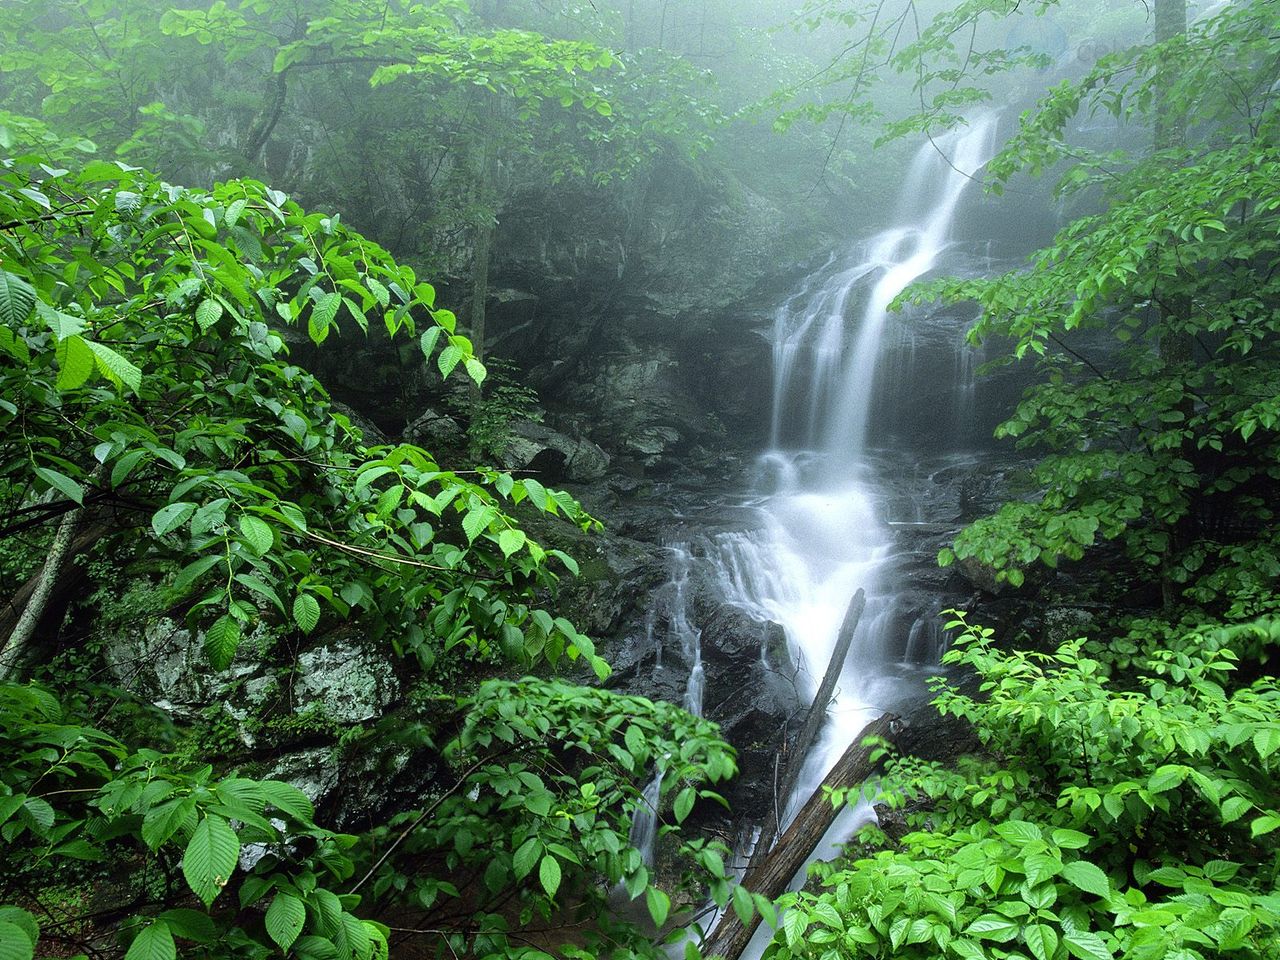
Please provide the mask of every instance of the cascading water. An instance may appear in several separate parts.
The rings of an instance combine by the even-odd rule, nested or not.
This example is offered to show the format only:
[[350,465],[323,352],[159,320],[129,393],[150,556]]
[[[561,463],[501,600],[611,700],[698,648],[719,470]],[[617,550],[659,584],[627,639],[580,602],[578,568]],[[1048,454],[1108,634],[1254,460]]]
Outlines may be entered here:
[[[688,544],[676,544],[670,547],[670,579],[658,592],[646,617],[646,635],[656,643],[655,671],[664,671],[662,652],[667,643],[673,643],[679,648],[682,662],[688,665],[689,671],[684,683],[683,708],[695,716],[702,716],[705,685],[705,673],[702,656],[701,631],[694,624],[690,609],[689,582],[693,564],[693,554]],[[633,819],[629,837],[630,845],[640,851],[646,865],[653,866],[657,831],[657,816],[663,777],[658,771],[643,791],[642,804]],[[665,626],[665,637],[657,632],[660,624]]]
[[[783,827],[866,723],[903,698],[901,661],[940,656],[943,640],[931,625],[921,623],[905,637],[892,578],[893,546],[880,478],[894,451],[869,452],[875,439],[874,416],[889,304],[911,283],[936,267],[948,246],[961,195],[989,158],[994,144],[995,116],[975,117],[967,127],[923,146],[903,182],[899,223],[873,238],[848,260],[835,259],[817,276],[811,278],[777,311],[773,338],[774,382],[771,449],[760,458],[760,483],[752,504],[760,522],[754,530],[718,535],[707,552],[725,599],[756,619],[781,624],[801,671],[802,694],[811,700],[831,658],[848,604],[859,586],[867,592],[867,604],[837,687],[823,735],[805,760],[792,797],[784,799]],[[839,819],[815,856],[822,856],[874,813],[865,805]],[[956,384],[961,415],[973,400]],[[910,362],[915,346],[903,340],[897,353]],[[763,944],[759,935],[746,956],[758,956]]]

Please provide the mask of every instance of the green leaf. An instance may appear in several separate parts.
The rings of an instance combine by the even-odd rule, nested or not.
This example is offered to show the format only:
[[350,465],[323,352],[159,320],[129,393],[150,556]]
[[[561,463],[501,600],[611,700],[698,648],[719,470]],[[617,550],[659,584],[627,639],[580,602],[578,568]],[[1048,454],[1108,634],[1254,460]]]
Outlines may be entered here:
[[1114,960],[1113,954],[1097,934],[1087,931],[1063,931],[1063,938],[1069,952],[1080,960]]
[[55,351],[55,356],[59,366],[59,371],[55,386],[60,391],[69,391],[82,386],[92,374],[96,365],[94,353],[82,337],[75,335],[58,341]]
[[305,925],[306,915],[305,906],[300,898],[284,892],[279,892],[273,899],[265,917],[265,924],[268,933],[281,950],[287,952],[300,935]]
[[114,350],[102,344],[90,341],[86,344],[94,356],[95,362],[100,372],[114,384],[127,386],[136,395],[141,391],[142,373],[138,367]]
[[157,537],[163,537],[176,529],[193,515],[197,508],[196,504],[189,502],[180,502],[167,505],[159,510],[153,515],[151,523],[153,531]]
[[554,856],[547,855],[542,858],[539,868],[539,878],[542,886],[549,897],[553,897],[559,888],[562,877],[560,865]]
[[681,823],[687,818],[693,807],[696,799],[696,789],[693,787],[686,787],[679,792],[673,806],[673,812],[677,822]]
[[474,542],[496,516],[497,512],[492,506],[485,505],[471,507],[463,517],[462,526],[469,542]]
[[314,820],[315,812],[311,800],[296,786],[282,781],[264,780],[257,783],[257,787],[268,802],[287,815],[304,824],[310,823]]
[[465,369],[468,375],[474,382],[477,386],[482,385],[487,375],[487,371],[483,363],[475,357],[466,357],[464,363]]
[[195,317],[198,328],[202,333],[207,331],[218,323],[223,314],[223,306],[215,299],[205,299],[198,306],[195,313]]
[[1110,897],[1110,884],[1102,870],[1093,864],[1083,861],[1077,861],[1064,866],[1061,872],[1062,877],[1078,888],[1084,891],[1105,899]]
[[274,542],[274,536],[270,526],[262,520],[256,517],[247,515],[241,518],[239,525],[240,531],[245,541],[257,556],[264,556],[271,548]]
[[16,923],[5,920],[0,920],[0,960],[33,960],[35,941],[30,938],[25,930]]
[[33,287],[20,277],[0,269],[0,323],[15,329],[29,318],[36,302],[36,293]]
[[182,871],[191,890],[208,907],[227,884],[237,864],[240,848],[239,840],[227,821],[215,815],[206,814],[195,830],[183,856]]
[[308,322],[308,330],[310,338],[317,344],[322,344],[327,337],[332,324],[341,305],[342,297],[338,292],[320,293],[316,298]]
[[1265,815],[1254,819],[1251,823],[1251,837],[1256,838],[1271,833],[1280,827],[1280,817],[1269,815]]
[[985,914],[974,921],[966,928],[965,933],[977,938],[1006,942],[1017,936],[1020,931],[1020,925],[1007,918],[993,914]]
[[514,876],[517,881],[523,880],[531,871],[543,852],[543,843],[536,837],[530,837],[514,852],[512,864]]
[[1037,960],[1051,960],[1058,946],[1058,936],[1051,926],[1044,924],[1031,924],[1025,929],[1024,936],[1028,949]]
[[238,621],[230,615],[224,615],[214,622],[205,633],[204,644],[205,654],[214,670],[219,671],[227,669],[233,661],[242,637],[242,629]]
[[740,922],[745,925],[749,924],[754,913],[754,905],[749,892],[742,884],[734,885],[732,897],[732,907]]
[[77,482],[59,472],[43,467],[34,467],[35,474],[52,488],[63,494],[68,499],[82,506],[84,494],[83,487]]
[[521,549],[527,540],[526,536],[522,531],[514,529],[505,529],[498,534],[498,543],[505,557],[510,557]]
[[654,886],[649,886],[646,890],[646,905],[655,927],[661,929],[666,922],[670,909],[671,902],[666,893]]
[[1054,844],[1063,849],[1082,849],[1088,846],[1090,842],[1090,837],[1082,832],[1069,829],[1053,829],[1052,838]]
[[1042,834],[1039,827],[1029,822],[1016,820],[1012,820],[995,826],[995,832],[1009,842],[1019,846],[1023,846],[1042,839]]
[[1261,729],[1255,733],[1252,741],[1256,751],[1261,759],[1265,759],[1280,749],[1280,725]]
[[447,378],[452,371],[464,357],[464,353],[460,348],[453,344],[448,344],[440,353],[437,358],[437,363],[442,377]]
[[308,593],[299,593],[294,601],[292,610],[294,621],[303,632],[309,634],[316,628],[320,618],[320,609],[319,604],[315,597]]
[[125,955],[125,960],[176,960],[177,953],[175,944],[167,922],[157,919],[142,930],[134,940]]

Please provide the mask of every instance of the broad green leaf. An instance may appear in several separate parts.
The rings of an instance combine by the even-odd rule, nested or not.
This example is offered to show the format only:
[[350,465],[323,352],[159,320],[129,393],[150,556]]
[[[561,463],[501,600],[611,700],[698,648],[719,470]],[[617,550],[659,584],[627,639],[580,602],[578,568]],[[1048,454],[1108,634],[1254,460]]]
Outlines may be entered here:
[[560,865],[554,856],[547,855],[542,858],[539,868],[539,878],[542,886],[548,896],[554,897],[561,884],[562,875]]
[[33,287],[23,279],[0,268],[0,323],[11,328],[16,328],[28,319],[36,303],[36,293]]
[[48,468],[35,467],[34,471],[37,476],[52,488],[56,490],[68,499],[83,506],[84,490],[79,483],[59,472]]
[[1254,735],[1252,742],[1260,758],[1266,759],[1280,749],[1280,723],[1273,726],[1261,729]]
[[8,920],[0,920],[0,960],[33,960],[35,943],[21,926]]
[[157,919],[143,929],[133,941],[125,955],[125,960],[176,960],[177,953],[172,934],[166,921]]
[[308,322],[308,330],[310,338],[317,344],[323,343],[329,333],[332,324],[341,305],[342,299],[341,295],[336,292],[318,294],[312,307]]
[[1063,931],[1063,939],[1069,952],[1080,960],[1114,960],[1113,953],[1097,934],[1087,931]]
[[1094,864],[1083,861],[1077,861],[1064,866],[1061,872],[1062,877],[1079,889],[1105,899],[1110,896],[1110,884],[1104,872]]
[[300,935],[305,925],[306,911],[303,902],[297,897],[284,892],[278,892],[266,912],[265,921],[267,932],[282,951],[288,951]]
[[526,536],[522,531],[510,528],[501,531],[498,536],[499,546],[505,556],[510,557],[523,547],[526,541]]
[[464,357],[462,350],[455,345],[449,344],[442,350],[437,358],[437,364],[442,376],[447,378],[452,371]]
[[309,823],[314,820],[315,812],[311,800],[298,788],[291,784],[274,780],[258,781],[257,787],[269,803],[301,823]]
[[247,515],[241,518],[239,525],[240,531],[245,541],[257,556],[263,556],[272,548],[274,537],[271,528],[265,521],[253,516]]
[[666,893],[654,886],[650,886],[645,890],[646,902],[649,913],[655,927],[660,930],[666,922],[670,910],[671,902]]
[[214,622],[205,633],[204,648],[206,656],[215,671],[225,670],[233,661],[242,637],[242,630],[238,621],[230,615],[224,615]]
[[77,389],[87,381],[94,371],[96,364],[95,355],[83,338],[76,335],[59,340],[56,347],[55,354],[59,369],[56,386],[59,391],[66,391]]
[[117,385],[124,384],[136,395],[140,392],[142,381],[142,371],[131,362],[112,349],[100,343],[90,341],[86,344],[94,356],[95,362],[100,372],[109,380]]
[[308,593],[299,593],[295,598],[292,610],[294,621],[303,632],[309,634],[316,628],[320,618],[320,609],[319,604],[315,597]]
[[514,876],[517,881],[522,880],[530,873],[543,852],[543,844],[537,837],[530,837],[517,849],[513,856],[512,865]]
[[195,317],[197,325],[201,332],[206,332],[218,323],[223,314],[223,306],[215,299],[204,299],[196,309]]
[[196,511],[197,505],[190,502],[178,502],[163,507],[154,514],[151,522],[152,528],[157,537],[162,537],[172,532],[189,519]]
[[1045,924],[1034,923],[1029,925],[1024,932],[1024,938],[1028,948],[1036,960],[1052,960],[1058,945],[1058,936],[1053,928]]
[[229,881],[238,861],[240,847],[239,840],[227,821],[215,815],[206,814],[196,828],[183,856],[182,870],[189,887],[206,906],[210,905]]
[[744,924],[749,924],[754,913],[754,905],[749,891],[739,883],[733,887],[732,900],[732,907],[740,922]]

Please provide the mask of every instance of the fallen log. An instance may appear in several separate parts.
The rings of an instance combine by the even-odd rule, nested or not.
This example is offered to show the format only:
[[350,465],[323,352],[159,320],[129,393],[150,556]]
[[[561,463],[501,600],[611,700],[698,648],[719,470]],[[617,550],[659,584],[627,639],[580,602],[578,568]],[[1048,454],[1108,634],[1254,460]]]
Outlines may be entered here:
[[[775,845],[760,862],[750,864],[740,883],[750,892],[774,900],[785,892],[791,880],[804,864],[834,821],[839,811],[827,797],[824,788],[843,789],[858,785],[874,773],[877,765],[871,758],[872,748],[863,744],[868,737],[889,739],[895,716],[884,714],[866,726],[851,743],[821,785],[813,792]],[[733,910],[728,910],[721,919],[708,940],[704,956],[737,960],[748,945],[760,922],[760,915],[755,911],[748,923],[743,923]]]
[[[837,636],[837,640],[820,686],[807,712],[805,722],[790,753],[778,798],[780,804],[788,803],[800,773],[817,737],[847,658],[866,603],[865,591],[860,587],[851,599]],[[781,824],[774,822],[772,830],[761,832],[761,840],[768,840],[766,847],[771,844]],[[775,805],[775,817],[779,811]]]

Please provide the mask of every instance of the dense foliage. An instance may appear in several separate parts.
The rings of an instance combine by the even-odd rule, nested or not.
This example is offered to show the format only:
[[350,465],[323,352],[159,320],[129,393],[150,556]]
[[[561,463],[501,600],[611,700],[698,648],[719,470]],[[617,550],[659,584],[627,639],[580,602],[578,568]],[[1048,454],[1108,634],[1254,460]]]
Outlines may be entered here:
[[[232,181],[207,192],[179,188],[117,162],[93,160],[72,173],[29,156],[6,162],[0,181],[4,255],[0,292],[4,441],[3,518],[15,570],[34,570],[4,649],[4,673],[13,677],[53,657],[84,664],[107,640],[70,650],[58,629],[64,608],[45,604],[78,553],[102,552],[116,565],[161,571],[162,609],[179,610],[202,638],[208,672],[224,672],[237,658],[280,660],[305,636],[352,623],[387,656],[404,655],[426,672],[444,662],[527,666],[583,660],[601,677],[609,670],[588,638],[542,606],[558,565],[574,571],[573,559],[528,537],[513,514],[532,509],[590,528],[598,524],[564,493],[490,469],[456,474],[411,444],[369,447],[312,376],[288,360],[290,329],[302,324],[317,345],[381,322],[392,336],[408,336],[444,376],[461,366],[479,383],[486,373],[427,283],[334,217],[311,214],[257,181]],[[317,827],[310,802],[294,787],[166,753],[160,739],[90,721],[92,706],[37,686],[4,685],[3,838],[25,866],[3,879],[4,898],[19,898],[0,927],[5,956],[30,957],[36,937],[101,950],[75,913],[48,926],[29,912],[65,860],[84,861],[77,882],[137,887],[123,932],[132,957],[173,957],[176,938],[208,956],[265,955],[271,944],[304,957],[368,957],[385,948],[388,929],[351,913],[364,901],[442,917],[431,935],[483,956],[537,954],[513,936],[535,919],[570,905],[595,920],[609,884],[621,883],[663,923],[670,905],[625,837],[650,767],[664,772],[669,791],[731,776],[735,763],[710,726],[669,707],[531,678],[517,686],[490,685],[424,713],[405,738],[411,748],[430,751],[461,720],[461,731],[437,747],[455,769],[429,808],[407,812],[363,840]],[[700,840],[687,847],[694,882],[724,884],[722,856]],[[634,928],[602,921],[585,929],[581,940],[636,941]],[[488,901],[463,881],[475,863]],[[224,909],[224,889],[238,897],[239,909]]]

